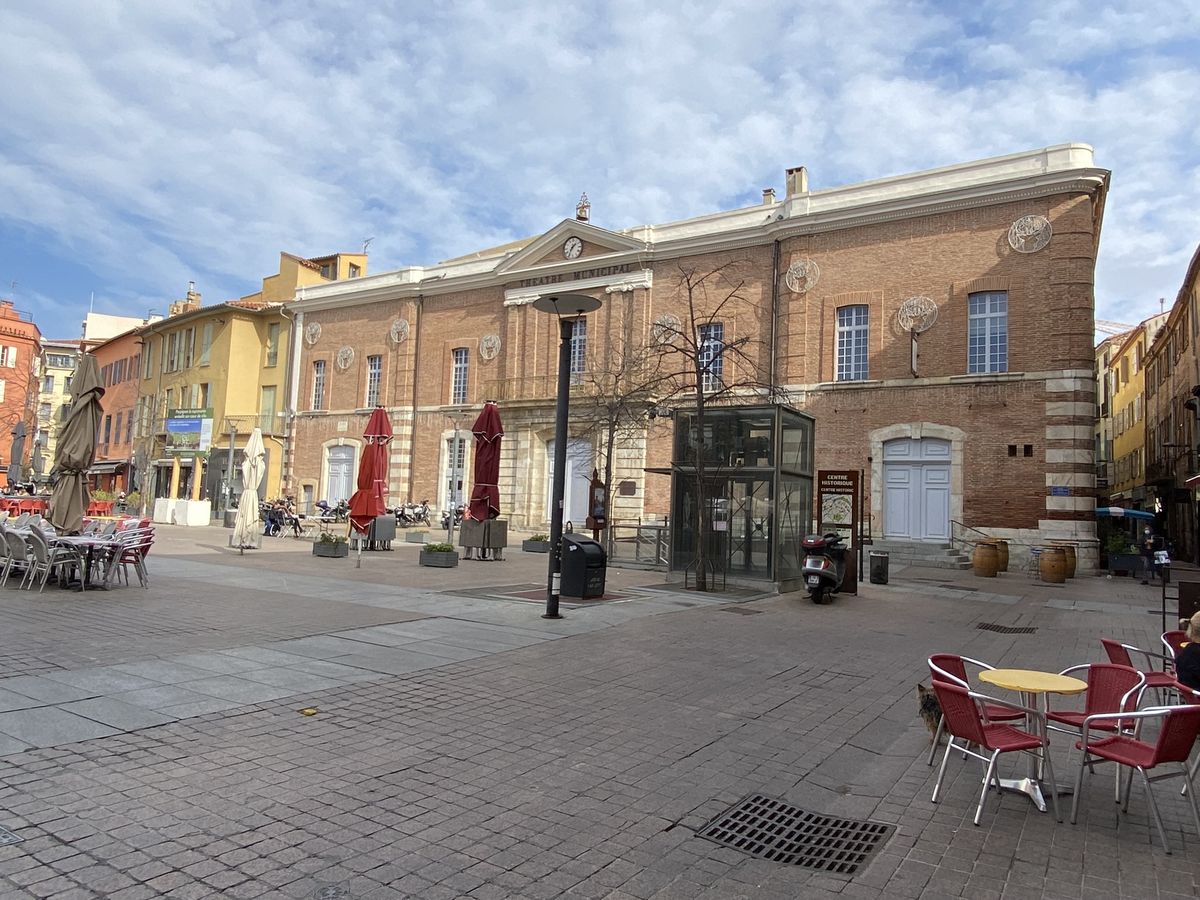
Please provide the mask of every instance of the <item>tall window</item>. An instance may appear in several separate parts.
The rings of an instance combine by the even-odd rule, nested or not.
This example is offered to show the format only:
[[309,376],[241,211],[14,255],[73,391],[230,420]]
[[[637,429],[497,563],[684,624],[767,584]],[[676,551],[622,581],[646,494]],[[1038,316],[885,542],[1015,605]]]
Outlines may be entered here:
[[112,430],[112,416],[107,414],[104,418],[103,429],[103,437],[101,443],[105,451],[107,451],[108,444],[110,443]]
[[122,441],[123,412],[116,412],[115,421],[113,432],[113,439],[116,444],[120,444]]
[[380,389],[382,372],[382,355],[372,355],[367,357],[367,370],[366,407],[371,408],[380,405],[381,399]]
[[166,346],[162,361],[162,370],[164,373],[174,371],[173,362],[177,351],[178,341],[178,333],[171,333],[166,340]]
[[278,357],[280,329],[279,323],[271,323],[268,325],[266,367],[273,367],[277,365]]
[[199,365],[205,366],[210,364],[211,350],[213,340],[214,326],[212,322],[208,322],[204,324],[201,333],[201,341],[199,359]]
[[716,391],[722,386],[723,362],[723,346],[724,327],[722,322],[713,322],[700,325],[698,331],[699,344],[698,361],[701,367],[702,385],[704,391]]
[[842,381],[865,380],[868,376],[868,350],[869,340],[868,307],[864,305],[840,307],[837,311],[837,363],[836,380]]
[[135,417],[131,411],[126,420],[126,427],[124,439],[126,444],[132,443],[133,437]]
[[190,368],[193,363],[194,354],[195,334],[194,328],[189,328],[182,334],[182,344],[181,348],[183,357],[182,364],[182,368]]
[[968,298],[968,373],[995,373],[1008,371],[1007,291],[971,293]]
[[463,502],[463,488],[465,472],[466,439],[461,437],[456,440],[452,438],[447,439],[447,505],[451,508]]
[[457,348],[452,351],[453,359],[451,394],[450,400],[451,404],[459,405],[467,403],[468,369],[468,348]]
[[153,355],[153,342],[147,337],[144,349],[144,366],[142,375],[143,379],[148,379],[152,376],[154,362]]
[[0,366],[7,367],[15,367],[17,359],[17,347],[13,346],[0,346]]
[[326,372],[326,360],[316,360],[313,364],[313,387],[311,408],[314,410],[320,410],[324,408],[325,396]]
[[261,390],[260,413],[260,427],[264,433],[274,433],[275,429],[276,397],[276,386],[262,386]]
[[55,377],[52,375],[47,375],[44,379],[42,389],[43,393],[54,393]]
[[586,369],[587,343],[587,320],[581,317],[574,320],[570,348],[570,371],[573,376],[577,376],[583,373]]

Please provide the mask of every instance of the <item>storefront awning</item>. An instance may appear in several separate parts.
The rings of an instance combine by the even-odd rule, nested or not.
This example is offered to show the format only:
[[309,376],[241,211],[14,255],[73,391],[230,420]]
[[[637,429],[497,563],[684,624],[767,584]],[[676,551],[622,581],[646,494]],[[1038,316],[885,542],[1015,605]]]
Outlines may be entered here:
[[1095,512],[1098,517],[1108,516],[1150,520],[1154,520],[1156,516],[1152,512],[1121,507],[1097,507]]
[[1196,474],[1186,479],[1184,482],[1185,487],[1190,488],[1200,488],[1200,474]]
[[103,461],[94,463],[88,470],[88,474],[112,474],[125,468],[129,464],[124,460],[118,461]]

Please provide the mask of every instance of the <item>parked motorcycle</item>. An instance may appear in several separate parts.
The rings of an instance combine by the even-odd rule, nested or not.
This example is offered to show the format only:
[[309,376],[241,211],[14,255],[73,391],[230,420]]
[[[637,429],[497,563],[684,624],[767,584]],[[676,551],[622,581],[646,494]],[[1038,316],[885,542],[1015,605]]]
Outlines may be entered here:
[[336,522],[344,522],[348,521],[349,506],[347,500],[340,500],[336,506],[331,506],[326,500],[320,500],[315,504],[319,517],[323,519],[332,519]]
[[422,524],[428,527],[431,523],[431,511],[427,500],[423,500],[420,504],[408,503],[398,506],[393,510],[398,527]]
[[843,544],[843,537],[835,532],[810,535],[801,540],[805,555],[801,571],[806,589],[813,603],[818,604],[832,603],[832,595],[839,592],[844,580],[847,548]]
[[[464,518],[466,507],[462,504],[458,504],[453,511],[453,522],[455,526],[460,525]],[[443,511],[441,521],[441,528],[446,529],[450,528],[451,518],[451,511],[448,509]]]

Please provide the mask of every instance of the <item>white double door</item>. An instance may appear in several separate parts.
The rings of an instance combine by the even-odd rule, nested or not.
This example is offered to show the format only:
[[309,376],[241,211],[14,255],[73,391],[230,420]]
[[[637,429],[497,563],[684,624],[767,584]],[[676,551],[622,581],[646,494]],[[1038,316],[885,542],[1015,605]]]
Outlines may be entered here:
[[[566,451],[566,477],[564,495],[563,523],[570,521],[577,530],[583,530],[588,512],[587,506],[591,475],[594,464],[592,443],[585,439],[568,439]],[[550,521],[552,513],[553,476],[555,449],[555,442],[552,438],[547,443],[546,496],[546,520]]]
[[918,541],[943,542],[950,539],[950,441],[931,438],[904,438],[885,442],[884,448],[884,538]]

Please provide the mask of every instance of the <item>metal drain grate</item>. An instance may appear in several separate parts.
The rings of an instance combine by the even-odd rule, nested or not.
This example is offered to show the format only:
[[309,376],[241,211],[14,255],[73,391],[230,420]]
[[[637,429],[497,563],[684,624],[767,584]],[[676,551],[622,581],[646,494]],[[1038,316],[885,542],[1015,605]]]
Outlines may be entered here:
[[1038,628],[1030,626],[1008,626],[992,623],[979,623],[976,628],[1003,634],[1032,634],[1037,632]]
[[754,615],[761,614],[762,610],[748,609],[740,607],[720,607],[721,611],[742,615]]
[[816,814],[762,795],[751,795],[705,826],[698,834],[702,837],[764,859],[847,875],[854,875],[894,832],[895,826]]
[[3,846],[22,842],[24,839],[13,833],[2,826],[0,826],[0,846]]

